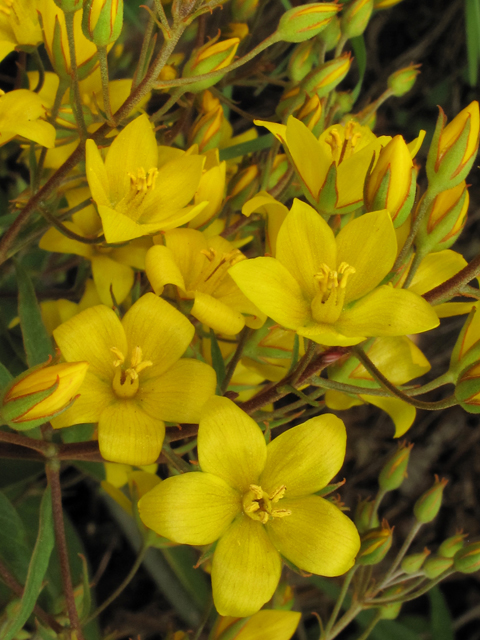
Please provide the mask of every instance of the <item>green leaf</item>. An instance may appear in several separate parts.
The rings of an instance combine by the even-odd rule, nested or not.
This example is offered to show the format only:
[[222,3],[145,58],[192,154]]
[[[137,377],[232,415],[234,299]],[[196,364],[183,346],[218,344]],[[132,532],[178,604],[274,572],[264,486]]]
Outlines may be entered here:
[[211,328],[210,332],[212,365],[216,373],[217,381],[217,394],[222,395],[221,391],[224,379],[226,374],[225,365],[223,358],[217,339],[213,330]]
[[13,377],[5,366],[1,363],[0,364],[0,390],[3,391],[13,379]]
[[455,640],[455,635],[453,629],[451,616],[446,599],[438,586],[436,586],[428,592],[428,595],[430,600],[431,636],[436,640]]
[[14,507],[6,496],[0,492],[0,554],[3,560],[18,581],[23,585],[26,581],[28,570],[28,562],[31,552],[31,546],[29,545],[25,529],[22,520]]
[[361,35],[350,39],[354,53],[355,59],[356,59],[359,71],[359,79],[352,93],[352,98],[355,103],[360,93],[364,78],[366,69],[367,57],[367,52],[363,35]]
[[470,86],[476,86],[478,79],[478,70],[480,58],[480,0],[465,0],[465,16],[466,38],[467,50],[468,72],[468,79]]
[[47,361],[50,356],[54,356],[54,351],[52,342],[43,323],[40,309],[32,283],[27,273],[17,261],[15,264],[19,292],[18,309],[28,365],[32,367]]
[[258,151],[269,148],[273,145],[274,138],[273,134],[269,133],[269,134],[258,137],[252,140],[225,148],[221,150],[219,155],[220,161],[227,160],[246,155]]
[[200,611],[205,610],[209,601],[209,588],[205,573],[200,569],[195,569],[194,566],[197,560],[197,555],[191,547],[182,545],[176,547],[164,548],[160,551],[182,585],[191,596],[193,601]]
[[47,570],[50,558],[54,545],[54,536],[52,506],[51,490],[48,486],[43,496],[40,508],[40,514],[38,535],[29,566],[24,592],[19,610],[15,619],[9,621],[4,629],[0,640],[12,640],[16,635],[20,631],[32,612],[43,586],[43,580]]

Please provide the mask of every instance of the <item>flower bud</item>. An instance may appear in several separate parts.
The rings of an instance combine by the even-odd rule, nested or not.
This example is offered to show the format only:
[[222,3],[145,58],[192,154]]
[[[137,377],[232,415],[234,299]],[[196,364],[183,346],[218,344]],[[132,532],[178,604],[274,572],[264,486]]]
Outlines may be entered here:
[[[383,605],[377,609],[381,612],[381,619],[389,620],[393,620],[397,618],[400,612],[403,602],[393,602],[385,605]],[[382,597],[389,598],[400,597],[404,589],[404,585],[400,584],[391,587],[387,589],[383,592]]]
[[466,574],[473,573],[480,569],[480,542],[474,542],[465,546],[456,553],[454,557],[454,568],[462,573]]
[[474,101],[464,109],[445,127],[446,117],[441,107],[432,143],[429,150],[426,167],[429,184],[429,189],[435,193],[448,188],[452,188],[464,180],[471,168],[477,153],[479,140],[480,118],[478,101]]
[[300,86],[302,90],[306,92],[310,96],[315,94],[320,98],[331,92],[344,78],[350,69],[352,58],[348,52],[340,57],[336,58],[313,70],[309,75],[305,77]]
[[[232,62],[240,42],[240,38],[231,38],[217,43],[215,39],[207,43],[201,47],[193,51],[183,70],[182,76],[185,78],[213,72],[221,69],[227,66]],[[202,91],[217,83],[223,77],[219,74],[213,78],[201,81],[188,85],[188,91],[195,93]]]
[[301,614],[299,612],[270,609],[263,609],[248,618],[227,617],[218,616],[211,633],[212,640],[255,640],[289,640],[293,635],[300,621]]
[[328,52],[334,49],[338,43],[341,37],[341,32],[340,21],[338,17],[334,16],[325,28],[320,34],[317,38],[320,42],[322,42],[325,48],[325,52]]
[[380,523],[377,514],[374,516],[371,527],[370,524],[375,503],[369,498],[360,501],[356,507],[354,519],[355,524],[360,534],[362,534],[372,528],[378,528]]
[[322,103],[318,96],[314,95],[306,100],[304,104],[298,113],[296,117],[300,120],[312,131],[320,121],[322,114]]
[[450,362],[449,371],[452,377],[452,381],[456,382],[459,376],[468,366],[473,364],[480,360],[480,321],[479,304],[477,301],[473,306],[466,320],[453,349]]
[[388,552],[392,544],[393,535],[393,528],[390,528],[386,520],[383,520],[381,526],[375,529],[371,529],[361,536],[361,543],[360,550],[357,557],[357,562],[363,565],[372,565],[377,564],[383,560]]
[[480,362],[475,362],[475,363],[464,369],[460,374],[456,384],[454,394],[457,401],[463,409],[469,413],[477,414],[480,413]]
[[299,44],[294,50],[290,58],[288,66],[288,73],[289,77],[293,82],[298,83],[310,73],[316,61],[315,49],[315,44],[314,40],[309,40]]
[[445,558],[437,556],[430,556],[425,562],[423,566],[423,571],[426,577],[433,581],[447,570],[452,567],[454,562],[452,558]]
[[83,0],[54,0],[55,3],[60,9],[66,13],[72,13],[77,11],[81,9],[83,5]]
[[441,506],[443,496],[443,492],[448,480],[442,478],[440,481],[439,476],[435,475],[435,481],[432,487],[429,489],[419,497],[414,506],[414,513],[415,517],[419,523],[427,523],[432,521],[436,516]]
[[86,38],[94,42],[97,47],[104,48],[117,40],[120,35],[123,24],[123,0],[86,0],[83,14],[82,25],[83,32]]
[[221,128],[224,118],[223,107],[220,105],[212,110],[197,118],[190,133],[189,140],[190,145],[194,144],[198,144],[200,154],[219,146],[221,135]]
[[259,4],[259,0],[232,0],[230,7],[232,14],[234,20],[241,22],[247,21],[254,16],[257,10]]
[[401,2],[403,0],[374,0],[374,9],[377,10],[387,9]]
[[402,136],[396,135],[387,145],[381,149],[378,160],[369,176],[367,176],[365,187],[365,204],[368,211],[388,210],[396,227],[401,226],[410,213],[414,203],[416,188],[416,173],[409,150]]
[[399,488],[407,475],[407,468],[411,451],[413,447],[413,443],[406,445],[406,443],[402,443],[397,451],[396,450],[383,467],[379,475],[379,486],[384,491],[391,491]]
[[362,35],[366,28],[370,19],[373,10],[374,0],[352,0],[342,13],[340,22],[342,34],[345,38],[350,39]]
[[440,251],[449,248],[456,240],[465,226],[469,204],[469,194],[464,180],[456,186],[441,192],[434,198],[420,224],[416,239],[416,243],[422,252],[427,253]]
[[234,210],[240,210],[245,202],[251,198],[257,191],[260,172],[258,166],[255,164],[249,166],[242,170],[233,177],[229,184],[228,195],[231,205]]
[[2,397],[0,407],[0,415],[4,422],[16,430],[24,430],[33,428],[42,424],[54,417],[70,406],[83,382],[88,366],[87,362],[64,363],[50,366],[48,362],[23,373],[13,380],[7,388]]
[[305,100],[307,97],[305,92],[301,89],[299,85],[296,85],[285,90],[276,108],[276,115],[282,120],[286,119],[290,115],[296,112],[303,105]]
[[423,565],[426,559],[431,553],[429,549],[425,547],[423,552],[409,555],[403,558],[401,565],[401,569],[408,575],[415,573],[419,571]]
[[420,72],[418,67],[422,66],[418,64],[416,65],[412,64],[407,67],[399,70],[395,72],[388,77],[387,84],[388,87],[391,91],[393,96],[400,97],[404,95],[410,91],[414,85],[416,78]]
[[466,534],[459,533],[445,540],[440,546],[438,550],[438,555],[447,558],[451,558],[455,556],[464,546],[464,541]]
[[272,608],[276,610],[282,610],[287,611],[291,610],[295,602],[294,597],[294,593],[292,587],[288,583],[281,581],[277,587],[273,596],[272,601]]
[[347,114],[351,113],[355,101],[352,92],[346,91],[339,92],[335,92],[335,96],[334,107],[336,110],[336,117],[339,118]]
[[341,5],[330,2],[324,2],[322,3],[313,3],[293,8],[284,13],[280,20],[276,33],[278,39],[288,42],[298,43],[312,38],[325,28],[329,22],[341,9]]

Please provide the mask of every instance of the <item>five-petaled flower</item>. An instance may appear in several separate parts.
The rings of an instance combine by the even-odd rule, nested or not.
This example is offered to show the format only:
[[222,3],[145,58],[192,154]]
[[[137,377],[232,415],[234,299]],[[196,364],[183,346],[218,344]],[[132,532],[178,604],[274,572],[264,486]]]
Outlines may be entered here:
[[218,541],[213,557],[212,572],[213,595],[216,608],[221,615],[250,616],[271,598],[280,579],[282,556],[304,571],[327,576],[341,575],[352,567],[360,543],[358,534],[353,522],[329,501],[315,494],[325,487],[342,466],[345,454],[346,434],[343,422],[333,415],[318,416],[285,432],[266,445],[263,433],[253,419],[227,398],[212,397],[202,411],[198,435],[198,455],[202,473],[194,472],[167,478],[139,501],[140,516],[145,524],[159,534],[181,544],[206,545]]

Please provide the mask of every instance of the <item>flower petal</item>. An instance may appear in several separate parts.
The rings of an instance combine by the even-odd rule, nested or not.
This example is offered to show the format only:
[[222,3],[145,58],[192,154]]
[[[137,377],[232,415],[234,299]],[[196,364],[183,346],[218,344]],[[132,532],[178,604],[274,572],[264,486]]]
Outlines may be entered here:
[[370,291],[380,283],[389,272],[394,263],[397,253],[397,245],[396,236],[390,214],[385,210],[365,214],[348,223],[340,232],[337,237],[338,265],[345,262],[356,269],[356,273],[349,276],[346,288],[346,303],[358,299]]
[[231,401],[225,398],[213,397],[207,403],[202,412],[198,435],[198,444],[199,462],[203,471],[217,475],[226,481],[229,485],[243,493],[247,491],[250,484],[256,483],[264,467],[266,458],[266,446],[263,434],[258,425],[250,417]]
[[304,571],[331,577],[341,575],[352,567],[360,545],[360,539],[356,528],[352,521],[330,502],[318,496],[312,495],[290,500],[286,498],[281,501],[281,507],[291,509],[291,515],[281,518],[274,518],[267,523],[266,527],[268,534],[274,545],[282,555]]
[[241,496],[221,479],[212,474],[195,472],[169,477],[142,497],[138,504],[140,516],[145,525],[160,535],[180,544],[199,545],[211,544],[221,536],[241,509]]
[[203,405],[215,394],[216,378],[213,368],[207,364],[196,360],[184,358],[174,363],[167,371],[157,377],[144,380],[142,375],[149,370],[144,370],[140,377],[140,387],[138,393],[138,398],[146,412],[153,417],[157,417],[168,422],[175,422],[198,423]]
[[107,205],[110,203],[109,192],[109,181],[103,160],[99,150],[94,141],[90,139],[86,141],[86,174],[93,200],[99,205]]
[[175,229],[165,232],[164,236],[166,247],[172,253],[174,261],[183,277],[185,284],[182,288],[186,291],[192,290],[193,284],[198,280],[199,275],[204,267],[206,262],[206,256],[201,252],[209,249],[209,244],[204,234],[194,229]]
[[155,245],[148,250],[145,261],[145,270],[149,281],[156,294],[161,295],[166,284],[173,284],[185,291],[185,285],[183,277],[177,265],[172,251],[167,247],[160,245]]
[[[92,246],[67,237],[57,229],[52,227],[43,235],[39,243],[39,248],[52,252],[64,253],[78,255],[89,259],[92,255],[94,251]],[[66,220],[63,225],[78,235],[83,235],[82,231],[75,223]]]
[[93,279],[102,303],[109,306],[113,306],[112,291],[116,303],[121,304],[130,292],[134,282],[134,274],[131,267],[121,264],[113,260],[107,255],[94,255],[91,259],[92,271]]
[[191,313],[196,318],[201,322],[215,331],[227,335],[235,335],[239,333],[245,325],[245,320],[242,314],[210,295],[197,291],[195,294],[195,301]]
[[309,298],[313,299],[318,291],[318,286],[314,277],[320,270],[320,266],[324,263],[332,269],[336,268],[336,246],[334,234],[330,227],[312,207],[296,198],[290,211],[278,232],[276,247],[276,257],[289,271]]
[[71,407],[55,418],[51,420],[53,428],[61,428],[84,423],[97,423],[104,409],[108,407],[111,403],[115,401],[115,396],[112,388],[111,381],[106,382],[90,371],[87,371],[85,378],[79,391],[79,396],[72,405]]
[[163,422],[148,415],[135,400],[118,400],[107,407],[101,414],[98,426],[98,438],[101,455],[108,461],[129,464],[138,466],[151,464],[156,461],[160,454],[165,434],[165,426]]
[[279,582],[281,571],[281,563],[280,556],[271,543],[263,525],[259,522],[241,514],[232,524],[218,542],[213,558],[212,573],[212,583],[214,603],[219,615],[245,617],[256,613],[272,596]]
[[194,334],[194,327],[185,316],[164,300],[151,293],[147,293],[138,300],[127,312],[122,321],[130,350],[137,346],[141,347],[144,360],[149,360],[154,364],[143,370],[141,376],[142,381],[159,376],[172,366],[186,350]]
[[395,427],[395,438],[402,437],[412,425],[416,416],[416,408],[398,398],[390,398],[375,396],[362,395],[361,397],[364,401],[376,406],[386,412],[390,417],[394,423]]
[[[246,623],[235,637],[235,640],[290,640],[292,637],[300,621],[301,616],[301,612],[282,610],[265,609],[260,611],[246,621]],[[222,621],[230,618],[223,618]],[[235,618],[232,623],[236,623]]]
[[342,314],[336,325],[337,330],[347,335],[356,336],[360,334],[366,336],[392,336],[419,333],[436,327],[439,323],[438,317],[432,307],[421,297],[407,290],[396,290],[389,286],[382,285],[363,298]]
[[305,183],[314,200],[317,200],[318,194],[322,186],[332,161],[330,157],[324,153],[313,133],[298,119],[291,116],[287,120],[286,138],[288,150],[291,156],[297,172]]
[[421,262],[418,269],[415,274],[409,287],[409,290],[421,295],[441,284],[455,275],[468,264],[461,254],[451,250],[445,250],[428,254]]
[[267,458],[264,471],[260,477],[259,484],[268,495],[284,484],[286,487],[286,497],[290,499],[295,497],[308,495],[320,490],[337,474],[344,462],[346,446],[346,432],[344,424],[340,419],[332,414],[324,414],[286,431],[272,441],[267,447]]
[[357,344],[361,342],[365,339],[365,336],[346,336],[336,331],[332,325],[313,323],[311,324],[297,329],[297,333],[319,344],[326,346],[349,346]]
[[265,257],[260,257],[239,262],[228,271],[243,293],[262,311],[281,325],[291,329],[295,329],[305,324],[311,316],[310,305],[305,298],[299,284],[281,262],[273,258]]
[[120,321],[114,311],[106,306],[100,305],[85,310],[61,325],[54,330],[53,335],[64,357],[67,362],[86,361],[90,364],[89,372],[110,383],[113,379],[114,373],[113,363],[115,358],[110,348],[115,347],[126,354],[127,344],[124,330]]

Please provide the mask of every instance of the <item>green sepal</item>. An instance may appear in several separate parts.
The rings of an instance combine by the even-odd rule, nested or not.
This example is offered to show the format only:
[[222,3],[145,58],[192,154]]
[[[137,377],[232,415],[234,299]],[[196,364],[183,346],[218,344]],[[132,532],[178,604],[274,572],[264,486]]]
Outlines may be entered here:
[[92,4],[100,0],[86,0],[83,13],[82,22],[82,29],[86,38],[94,43],[99,48],[104,48],[118,39],[122,30],[123,24],[123,0],[118,0],[118,4],[117,11],[113,25],[111,19],[112,3],[116,0],[106,0],[100,12],[97,22],[91,32],[89,26],[89,21]]
[[[332,215],[338,212],[336,208],[338,198],[338,194],[336,185],[337,179],[337,166],[333,161],[326,175],[325,180],[319,192],[316,207],[318,211],[327,216]],[[304,189],[305,194],[306,196],[306,189]]]
[[346,480],[345,477],[342,481],[329,485],[328,485],[319,491],[314,494],[317,495],[321,497],[325,497],[337,490],[345,484]]
[[457,202],[435,225],[431,231],[428,231],[429,216],[430,211],[423,217],[415,241],[417,247],[420,247],[421,251],[425,254],[446,249],[453,245],[463,229],[459,229],[458,233],[453,236],[446,241],[443,240],[455,226],[458,217],[461,212],[467,197],[467,189],[465,188],[463,193]]
[[242,618],[237,620],[231,625],[226,629],[223,632],[219,637],[218,640],[235,640],[239,634],[244,628],[249,621],[250,617]]
[[44,390],[40,391],[8,401],[4,403],[2,398],[0,413],[3,423],[8,425],[9,427],[18,431],[25,431],[41,425],[59,413],[59,412],[33,420],[27,420],[23,422],[17,420],[24,415],[31,409],[54,393],[59,385],[58,379],[52,386]]
[[475,341],[470,348],[460,358],[460,354],[465,340],[465,335],[471,328],[472,323],[479,320],[476,316],[477,312],[477,308],[475,305],[471,310],[462,328],[452,351],[449,368],[449,372],[452,377],[452,382],[456,383],[462,371],[480,359],[480,340]]

